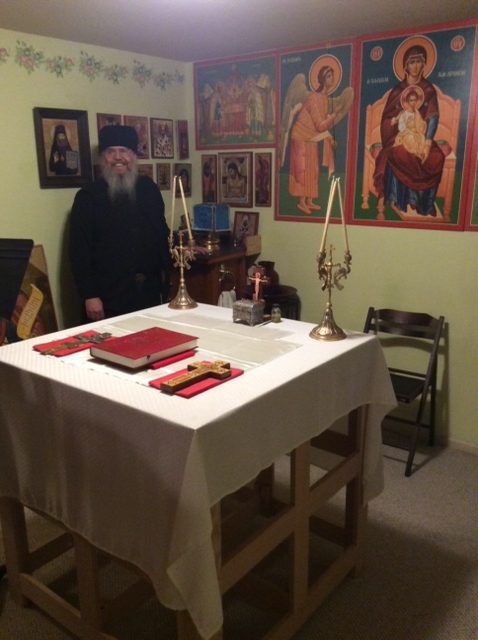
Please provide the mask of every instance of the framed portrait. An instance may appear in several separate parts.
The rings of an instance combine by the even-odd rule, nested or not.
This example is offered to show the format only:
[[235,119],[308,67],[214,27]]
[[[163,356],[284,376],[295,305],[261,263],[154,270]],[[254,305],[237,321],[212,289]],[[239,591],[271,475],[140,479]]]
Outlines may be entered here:
[[208,154],[206,155],[201,155],[201,166],[202,188],[202,203],[214,203],[218,202],[217,185],[217,156],[212,154]]
[[233,237],[238,244],[245,244],[245,237],[254,236],[258,234],[259,220],[259,212],[248,212],[236,211],[234,216]]
[[87,184],[92,178],[92,172],[87,111],[35,107],[33,110],[40,188],[65,188],[80,187]]
[[156,168],[156,180],[157,184],[161,191],[166,191],[171,189],[171,163],[157,163]]
[[477,85],[477,78],[474,72],[476,25],[449,27],[444,26],[424,32],[419,30],[360,39],[361,72],[358,99],[358,137],[356,167],[351,173],[355,179],[352,213],[354,224],[423,229],[450,230],[463,229],[469,184],[472,135],[472,97]]
[[150,118],[151,141],[152,155],[153,158],[174,158],[174,143],[173,120],[169,119],[154,118]]
[[97,127],[98,131],[105,126],[114,125],[122,125],[122,116],[118,114],[101,113],[97,113]]
[[196,121],[196,149],[213,149],[259,147],[273,147],[276,141],[275,118],[276,74],[276,57],[272,55],[252,55],[239,58],[232,58],[211,63],[203,62],[195,63],[194,68],[195,111]]
[[138,159],[150,159],[149,145],[148,118],[139,116],[128,116],[124,115],[124,125],[133,127],[135,129],[138,136],[138,142],[137,155]]
[[[191,184],[192,172],[192,163],[175,163],[174,166],[174,175],[181,179],[181,181],[185,197],[190,197],[192,188]],[[175,195],[177,198],[181,197],[181,193],[179,183],[177,180],[176,191]]]
[[189,158],[189,147],[188,124],[188,120],[177,120],[177,138],[178,152],[179,160],[185,160]]
[[271,193],[272,171],[272,153],[269,152],[254,153],[254,174],[255,178],[254,183],[254,206],[259,207],[271,207]]
[[153,165],[148,163],[141,163],[143,164],[138,163],[137,168],[138,166],[138,175],[144,175],[153,179]]
[[252,207],[252,152],[240,152],[237,151],[229,153],[218,153],[218,202],[237,207]]

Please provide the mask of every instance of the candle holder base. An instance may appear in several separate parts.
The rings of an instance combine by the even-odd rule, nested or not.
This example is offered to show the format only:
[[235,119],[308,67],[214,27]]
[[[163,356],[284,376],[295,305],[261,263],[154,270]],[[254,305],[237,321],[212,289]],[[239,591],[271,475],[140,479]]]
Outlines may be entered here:
[[309,334],[310,337],[314,339],[326,341],[338,341],[346,338],[346,334],[335,322],[332,310],[332,304],[328,301],[321,324],[315,327]]
[[219,251],[220,249],[220,239],[218,234],[214,232],[209,232],[207,237],[204,242],[204,245],[208,251],[208,252],[212,252]]
[[184,310],[196,308],[198,306],[197,302],[193,300],[190,296],[184,283],[180,283],[176,297],[168,304],[169,308],[180,310]]

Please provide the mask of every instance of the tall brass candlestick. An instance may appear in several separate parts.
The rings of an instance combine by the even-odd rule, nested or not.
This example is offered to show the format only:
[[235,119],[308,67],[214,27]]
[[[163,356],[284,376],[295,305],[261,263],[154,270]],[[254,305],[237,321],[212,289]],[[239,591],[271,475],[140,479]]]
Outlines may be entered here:
[[192,232],[190,224],[189,214],[187,209],[184,191],[181,178],[182,177],[178,176],[178,179],[183,207],[184,214],[185,220],[187,226],[188,234],[189,241],[192,242],[193,240]]
[[[310,333],[310,337],[320,340],[340,340],[346,338],[346,334],[336,323],[333,316],[331,297],[331,291],[334,286],[341,290],[344,286],[339,282],[341,278],[346,278],[351,269],[350,267],[352,257],[349,250],[345,251],[344,260],[345,266],[333,263],[333,248],[330,244],[329,253],[329,258],[326,262],[326,251],[320,252],[317,257],[319,278],[323,281],[322,290],[328,289],[328,299],[321,324],[315,327]],[[336,269],[335,273],[332,269]]]
[[[322,239],[319,251],[317,258],[319,279],[323,281],[321,289],[328,291],[328,298],[322,321],[322,322],[311,331],[309,335],[313,338],[319,340],[340,340],[346,338],[346,334],[336,323],[334,319],[332,310],[331,293],[332,288],[336,287],[337,289],[342,290],[343,286],[340,282],[341,278],[346,278],[351,269],[351,263],[352,257],[349,248],[347,232],[344,215],[342,199],[339,182],[340,178],[334,175],[331,187]],[[336,263],[333,262],[333,245],[329,246],[329,260],[326,259],[326,251],[325,247],[328,227],[330,218],[334,195],[337,190],[341,214],[341,220],[343,229],[345,249],[344,256],[344,264]]]
[[185,269],[190,269],[190,261],[195,259],[195,255],[193,247],[193,242],[191,239],[186,247],[183,245],[182,236],[183,234],[181,230],[179,233],[179,244],[175,247],[172,238],[170,238],[170,252],[174,262],[174,266],[179,268],[180,277],[179,282],[178,292],[175,298],[170,302],[168,306],[174,309],[185,310],[197,307],[197,302],[192,299],[187,290],[184,274]]

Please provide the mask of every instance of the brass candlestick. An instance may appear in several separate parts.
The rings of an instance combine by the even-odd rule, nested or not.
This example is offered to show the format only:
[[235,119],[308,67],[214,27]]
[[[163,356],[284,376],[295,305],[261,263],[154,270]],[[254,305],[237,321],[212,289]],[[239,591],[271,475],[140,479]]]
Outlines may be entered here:
[[[350,252],[347,248],[344,255],[344,267],[339,263],[333,264],[333,246],[330,244],[329,254],[329,258],[326,262],[326,251],[320,251],[317,258],[318,266],[319,279],[323,281],[321,290],[328,289],[328,299],[321,324],[315,327],[310,333],[310,337],[320,340],[340,340],[346,338],[346,334],[336,323],[333,316],[331,297],[331,291],[334,286],[341,291],[343,286],[340,282],[341,278],[346,278],[351,269],[351,263],[352,257]],[[332,269],[336,269],[335,273]]]
[[[328,289],[328,299],[321,324],[315,327],[310,333],[310,337],[320,340],[340,340],[346,338],[346,334],[335,322],[332,310],[331,291],[334,286],[341,291],[344,287],[340,282],[341,278],[346,278],[351,269],[351,263],[352,257],[350,251],[346,250],[344,256],[344,267],[339,263],[333,264],[333,246],[330,244],[329,254],[329,258],[326,262],[326,251],[320,251],[317,258],[319,278],[323,281],[321,290]],[[336,269],[335,273],[332,269]]]
[[180,278],[177,296],[170,302],[168,306],[174,309],[185,310],[194,308],[198,306],[196,301],[191,298],[187,290],[184,274],[184,269],[190,269],[190,261],[195,259],[194,240],[190,239],[187,246],[183,246],[182,231],[179,231],[179,244],[174,246],[172,235],[170,238],[169,243],[171,255],[174,261],[174,266],[179,268]]
[[[319,279],[323,281],[322,290],[328,289],[328,300],[321,324],[314,328],[310,333],[310,337],[320,340],[340,340],[346,338],[346,334],[335,322],[333,316],[331,298],[331,291],[334,286],[340,290],[344,288],[340,281],[342,278],[346,278],[351,269],[351,263],[352,257],[349,248],[347,231],[344,214],[342,196],[340,188],[340,177],[333,174],[327,209],[322,239],[317,259],[318,267]],[[330,245],[328,262],[326,259],[326,250],[325,246],[328,228],[330,221],[334,196],[337,191],[340,209],[341,221],[343,229],[345,250],[344,257],[344,267],[341,263],[334,264],[333,259],[333,246]]]

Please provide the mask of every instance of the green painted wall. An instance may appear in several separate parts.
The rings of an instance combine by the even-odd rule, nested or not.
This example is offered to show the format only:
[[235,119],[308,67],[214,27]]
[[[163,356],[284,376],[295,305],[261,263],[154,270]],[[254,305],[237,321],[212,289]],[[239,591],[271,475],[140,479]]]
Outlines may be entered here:
[[[77,298],[73,291],[65,248],[65,235],[68,216],[77,188],[41,189],[39,183],[32,111],[34,107],[47,107],[84,110],[88,112],[90,142],[95,163],[97,143],[97,113],[104,113],[188,120],[193,134],[192,66],[179,62],[159,59],[103,48],[34,36],[0,29],[0,85],[1,89],[0,112],[1,147],[0,162],[1,189],[0,196],[0,237],[27,237],[44,246],[58,319],[62,326],[73,326],[79,322]],[[85,57],[89,57],[91,63],[88,68],[93,74],[92,78],[81,70]],[[61,74],[49,71],[48,60],[56,62]],[[167,212],[171,207],[171,190],[164,193]],[[120,71],[117,83],[108,78],[113,70]],[[69,71],[60,66],[70,59],[74,64]],[[39,64],[29,71],[28,61],[37,59]],[[156,164],[161,161],[149,159],[143,162]],[[181,214],[180,207],[176,205],[176,215]],[[171,162],[178,162],[177,154]],[[126,77],[121,77],[122,70]]]
[[[64,248],[65,226],[76,189],[39,189],[32,110],[36,106],[88,110],[91,143],[93,148],[97,139],[96,112],[105,112],[189,120],[190,146],[193,168],[193,188],[188,207],[201,200],[199,152],[194,151],[194,130],[192,65],[7,31],[0,29],[0,127],[3,152],[0,157],[0,236],[5,237],[30,237],[45,248],[58,315],[62,326],[73,326],[77,317]],[[446,348],[440,355],[440,406],[439,435],[441,440],[472,450],[478,447],[476,384],[478,377],[478,341],[474,327],[478,317],[478,233],[349,226],[348,234],[353,260],[351,272],[342,291],[333,291],[333,307],[336,322],[345,329],[361,330],[369,305],[425,311],[433,315],[444,315],[447,322]],[[302,303],[302,319],[316,323],[321,321],[326,299],[319,285],[316,261],[323,225],[273,221],[273,209],[260,209],[261,259],[274,260],[282,283],[297,287]],[[75,67],[60,78],[41,66],[30,73],[15,60],[18,39],[50,58],[61,55],[78,61],[83,50],[106,66],[119,65],[133,70],[136,60],[157,76],[161,73],[184,76],[184,82],[173,81],[162,89],[149,82],[142,86],[129,75],[116,85],[101,74],[91,81]],[[342,239],[339,227],[332,225],[327,239],[340,248]],[[166,210],[170,211],[171,193],[165,192]]]

